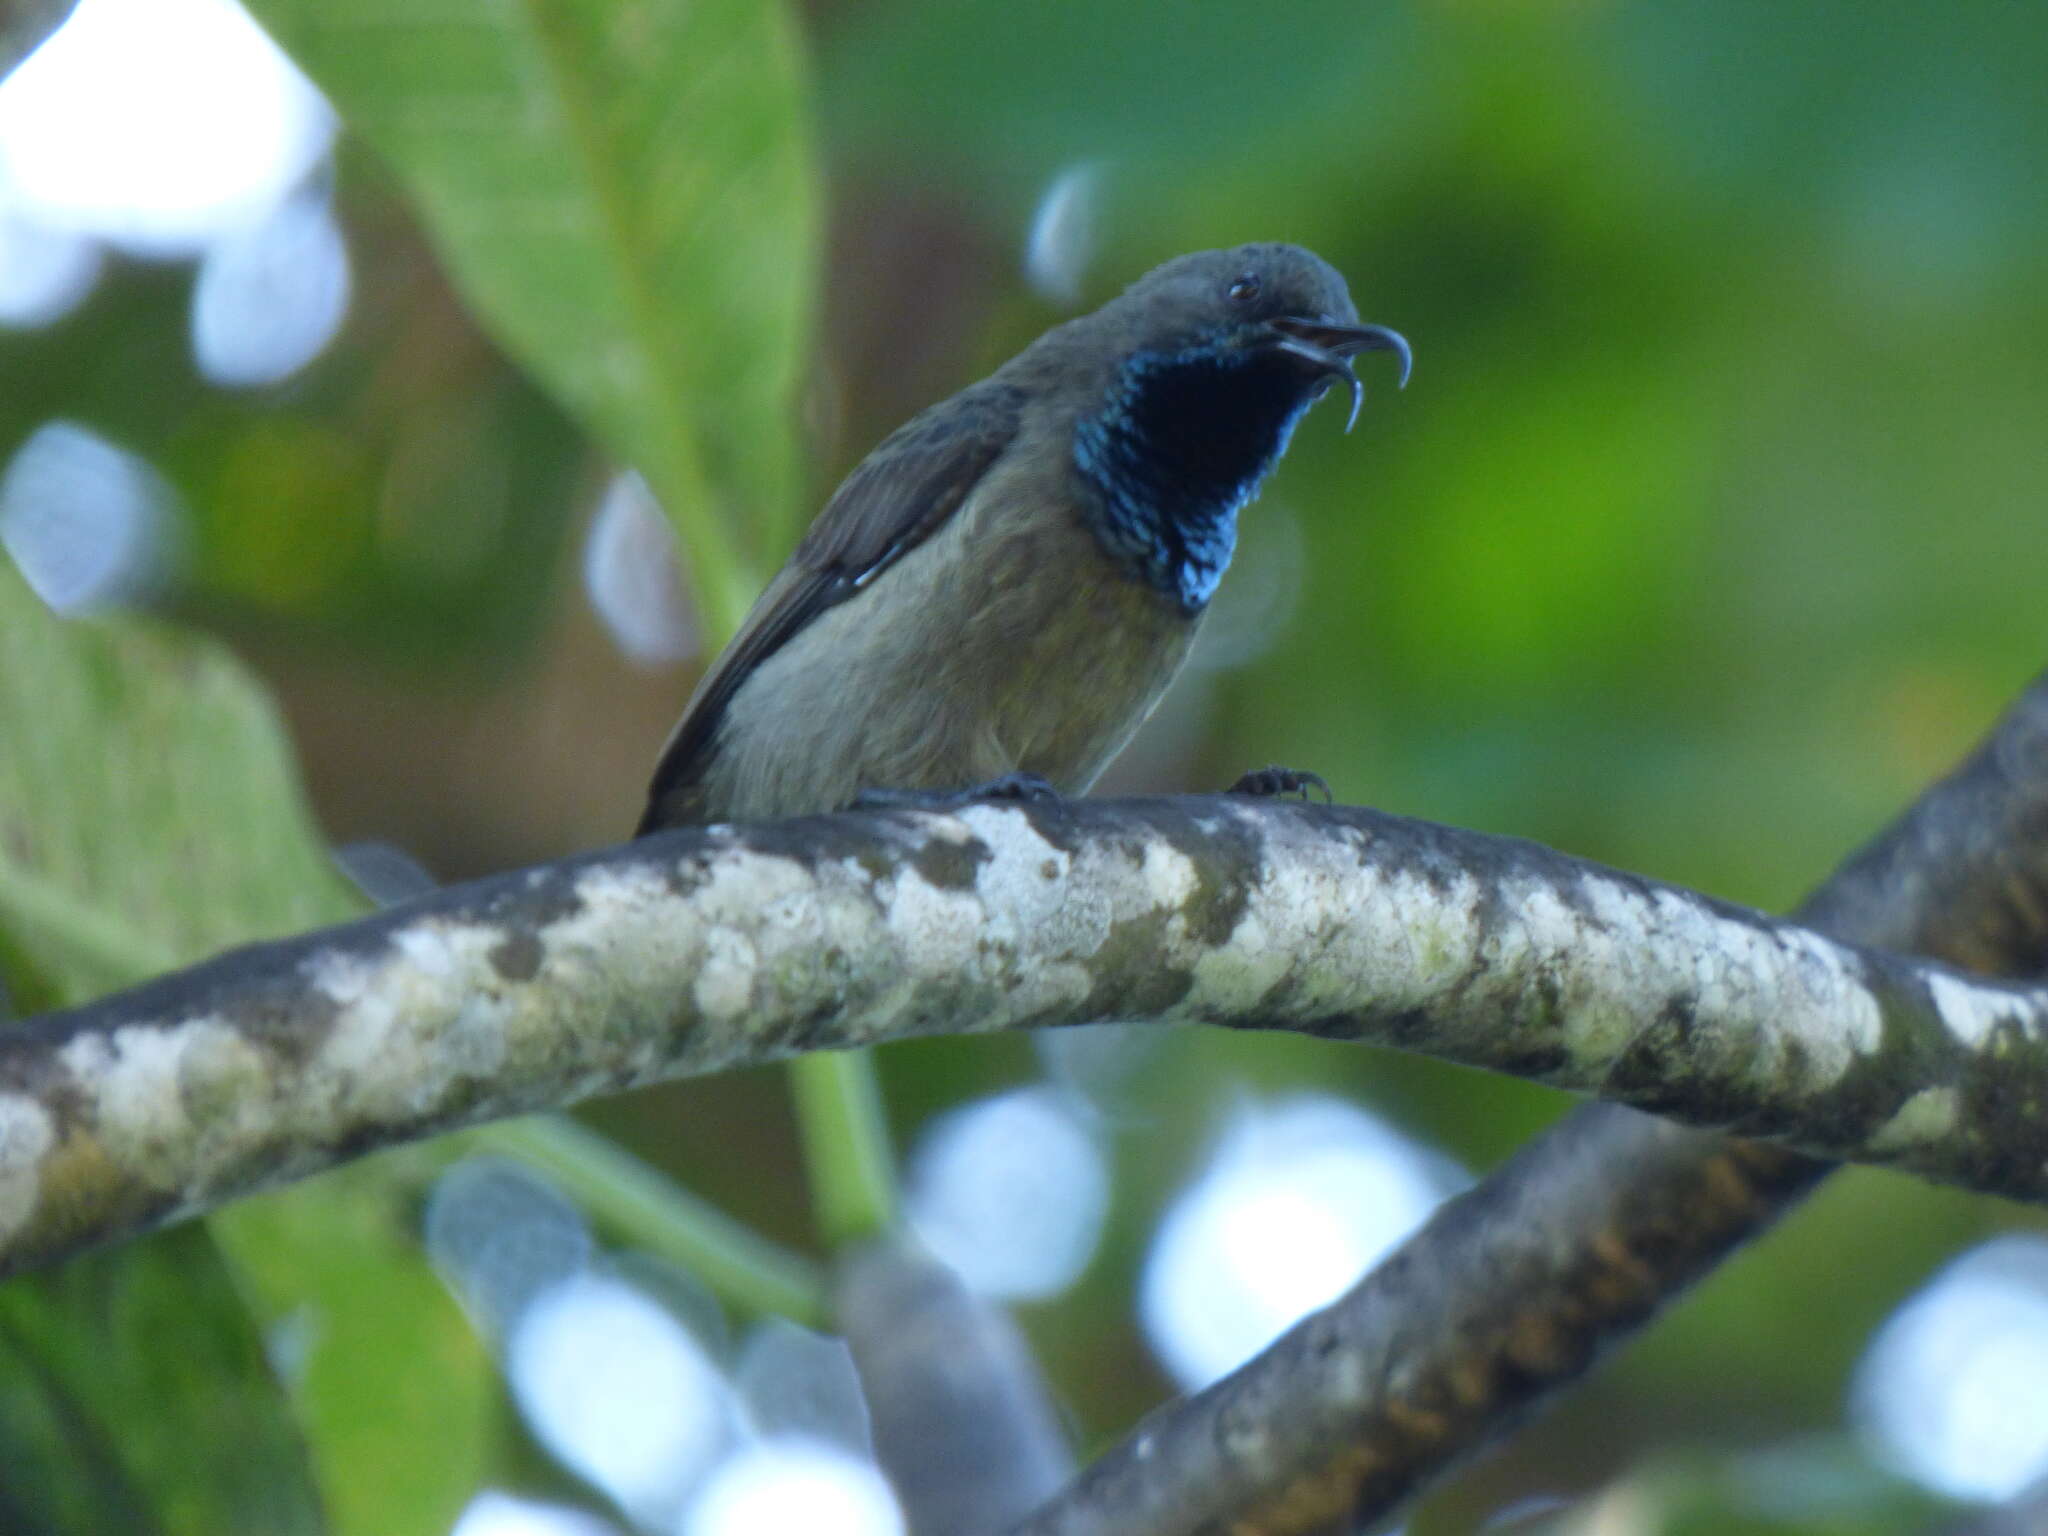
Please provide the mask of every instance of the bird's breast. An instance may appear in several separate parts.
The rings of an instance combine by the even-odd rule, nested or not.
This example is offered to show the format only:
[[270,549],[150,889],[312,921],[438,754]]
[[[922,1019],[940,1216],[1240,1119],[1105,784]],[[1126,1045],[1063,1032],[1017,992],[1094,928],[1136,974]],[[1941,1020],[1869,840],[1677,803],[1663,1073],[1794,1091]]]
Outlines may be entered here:
[[1016,771],[1037,772],[1067,794],[1085,791],[1153,708],[1185,657],[1199,618],[1118,566],[1089,529],[1080,483],[1061,444],[1007,453],[945,526],[852,597],[826,611],[762,664],[731,701],[703,794],[706,817],[757,818],[846,805],[864,788],[954,790]]
[[978,594],[974,639],[962,645],[988,656],[978,678],[987,705],[990,728],[1018,769],[1040,773],[1069,793],[1086,790],[1147,717],[1184,660],[1200,617],[1131,574],[1105,550],[1091,526],[1086,489],[1063,462],[1057,474],[1021,477],[1017,485],[991,484],[963,520],[962,539],[975,545]]

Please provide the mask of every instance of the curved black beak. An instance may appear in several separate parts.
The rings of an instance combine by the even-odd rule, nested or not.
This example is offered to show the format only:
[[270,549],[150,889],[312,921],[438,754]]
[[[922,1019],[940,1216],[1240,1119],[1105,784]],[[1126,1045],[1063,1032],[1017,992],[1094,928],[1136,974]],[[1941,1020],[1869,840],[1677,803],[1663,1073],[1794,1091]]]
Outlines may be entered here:
[[1404,387],[1412,371],[1412,353],[1408,342],[1397,332],[1378,325],[1348,325],[1310,317],[1280,316],[1266,322],[1277,335],[1275,346],[1330,374],[1343,376],[1351,385],[1352,405],[1346,428],[1347,433],[1355,421],[1364,397],[1363,385],[1351,367],[1350,359],[1360,352],[1377,350],[1395,353],[1401,365],[1396,387]]

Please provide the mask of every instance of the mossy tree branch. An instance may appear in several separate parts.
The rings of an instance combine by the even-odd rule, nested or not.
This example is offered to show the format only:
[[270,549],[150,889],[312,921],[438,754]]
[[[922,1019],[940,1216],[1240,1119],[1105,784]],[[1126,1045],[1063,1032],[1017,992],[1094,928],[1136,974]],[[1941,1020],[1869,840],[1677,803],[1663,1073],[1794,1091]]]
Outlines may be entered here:
[[439,892],[374,918],[236,952],[80,1009],[28,1021],[0,1036],[0,1265],[15,1270],[201,1210],[380,1145],[656,1080],[910,1036],[1122,1019],[1280,1029],[1399,1046],[1623,1100],[1701,1125],[1769,1136],[1814,1155],[1889,1164],[2018,1198],[2048,1197],[2048,1128],[2029,1108],[2048,1093],[2048,995],[1845,946],[1804,929],[1528,845],[1360,810],[1192,798],[808,818],[770,825],[692,829]]
[[[1659,1307],[1767,1227],[1834,1168],[1770,1144],[1709,1135],[1603,1103],[1582,1106],[1433,1218],[1341,1299],[1299,1324],[1230,1378],[1156,1412],[1011,1536],[1169,1536],[1225,1528],[1268,1536],[1374,1526],[1652,1320]],[[1933,957],[1993,975],[2039,974],[2048,960],[2048,676],[2025,692],[1970,758],[1833,876],[1801,906],[1799,920],[1839,938]]]

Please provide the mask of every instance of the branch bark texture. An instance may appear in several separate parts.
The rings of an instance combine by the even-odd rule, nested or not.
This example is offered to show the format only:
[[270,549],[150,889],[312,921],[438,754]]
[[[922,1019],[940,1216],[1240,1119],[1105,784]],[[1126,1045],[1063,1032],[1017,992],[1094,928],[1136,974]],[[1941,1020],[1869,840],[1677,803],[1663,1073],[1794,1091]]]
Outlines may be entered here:
[[[1371,1527],[1648,1322],[1660,1307],[1808,1193],[1835,1166],[1757,1141],[1727,1140],[1601,1103],[1578,1109],[1437,1215],[1341,1300],[1292,1329],[1252,1363],[1206,1391],[1163,1407],[1011,1536],[1181,1536],[1210,1530],[1264,1536]],[[1808,898],[1799,919],[1845,940],[1928,955],[1992,974],[2038,974],[2048,962],[2048,676],[2024,693],[1976,752]]]
[[1804,929],[1525,844],[1353,809],[1195,798],[808,818],[767,825],[693,829],[444,891],[361,922],[237,952],[98,1003],[0,1032],[0,1266],[12,1270],[175,1218],[383,1144],[664,1078],[912,1036],[1120,1019],[1287,1029],[1427,1051],[1841,1158],[1879,1162],[2026,1199],[2047,1196],[2048,995],[1837,944]]

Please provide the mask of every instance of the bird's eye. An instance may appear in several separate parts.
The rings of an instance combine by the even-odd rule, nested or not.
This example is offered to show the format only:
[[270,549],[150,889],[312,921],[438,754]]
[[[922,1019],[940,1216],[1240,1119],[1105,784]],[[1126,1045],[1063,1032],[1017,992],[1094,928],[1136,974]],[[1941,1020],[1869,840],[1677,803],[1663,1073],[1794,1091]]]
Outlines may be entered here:
[[1257,298],[1262,286],[1259,276],[1252,272],[1246,272],[1236,277],[1227,290],[1227,297],[1238,304],[1247,303]]

